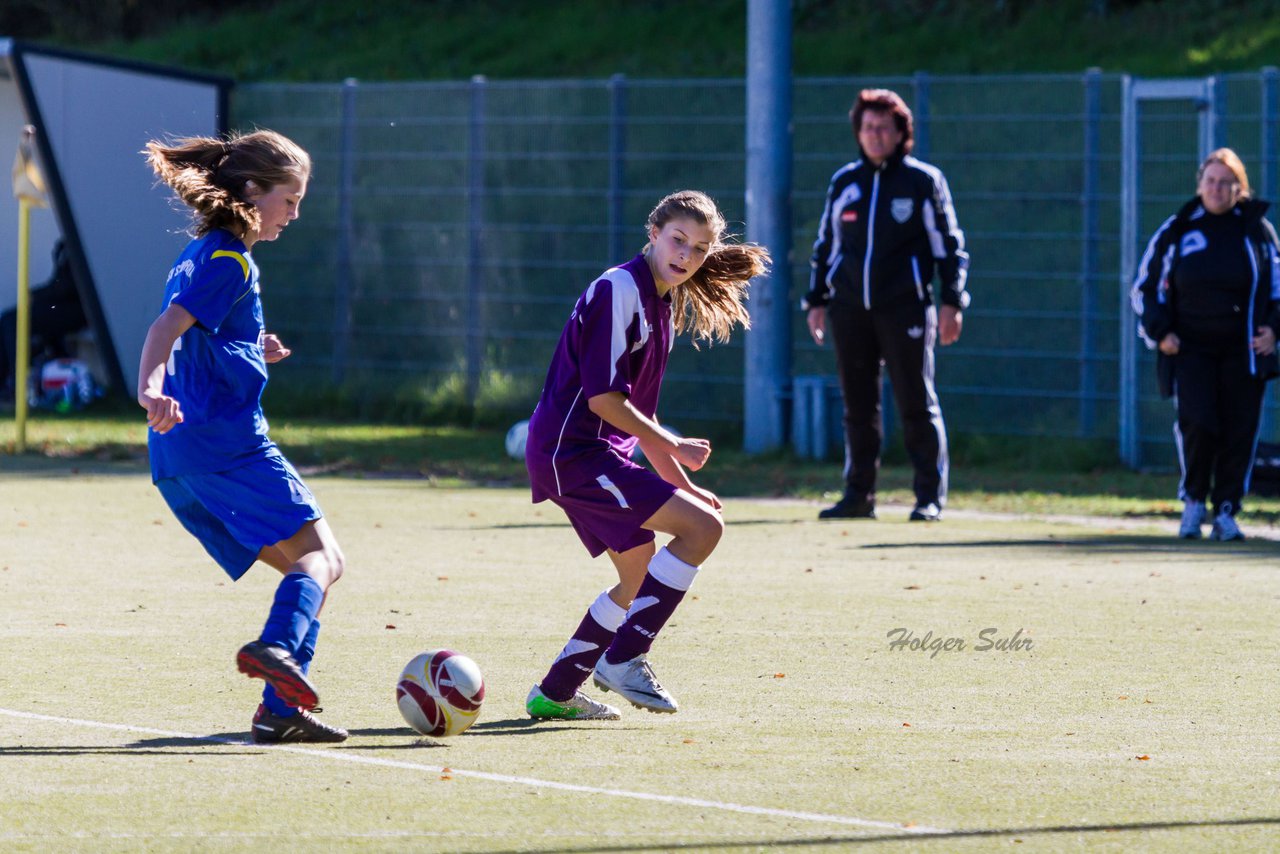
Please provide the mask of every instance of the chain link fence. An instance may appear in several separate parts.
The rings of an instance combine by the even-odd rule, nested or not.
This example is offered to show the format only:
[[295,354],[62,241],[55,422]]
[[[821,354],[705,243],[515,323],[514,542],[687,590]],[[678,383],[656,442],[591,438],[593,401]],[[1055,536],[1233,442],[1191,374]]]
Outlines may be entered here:
[[[615,77],[608,80],[367,84],[261,84],[239,87],[234,96],[235,125],[277,128],[302,143],[315,157],[315,173],[302,215],[285,241],[259,251],[269,325],[290,341],[309,396],[355,408],[365,416],[462,416],[497,425],[525,417],[536,400],[553,347],[577,295],[599,271],[636,253],[645,242],[643,223],[654,202],[673,189],[692,186],[710,193],[743,234],[745,94],[742,80],[643,80]],[[938,351],[938,386],[950,431],[1113,440],[1119,433],[1122,335],[1134,334],[1126,296],[1133,270],[1121,270],[1123,132],[1127,77],[1089,72],[1079,75],[795,79],[793,93],[794,136],[793,251],[788,265],[792,286],[793,375],[820,379],[835,374],[832,354],[810,343],[798,305],[808,280],[808,259],[830,174],[857,154],[846,114],[859,88],[882,85],[903,93],[917,115],[917,155],[947,173],[970,254],[972,303],[960,343]],[[1275,71],[1217,77],[1213,103],[1161,103],[1143,106],[1137,232],[1141,242],[1193,192],[1199,135],[1209,114],[1213,141],[1235,147],[1249,168],[1257,196],[1276,197]],[[684,340],[673,354],[659,411],[674,425],[736,440],[742,435],[743,361],[742,334],[728,344],[695,350]],[[1148,354],[1136,353],[1137,428],[1145,463],[1172,465],[1171,406],[1158,399]],[[839,400],[829,379],[821,421],[827,454],[839,452]]]

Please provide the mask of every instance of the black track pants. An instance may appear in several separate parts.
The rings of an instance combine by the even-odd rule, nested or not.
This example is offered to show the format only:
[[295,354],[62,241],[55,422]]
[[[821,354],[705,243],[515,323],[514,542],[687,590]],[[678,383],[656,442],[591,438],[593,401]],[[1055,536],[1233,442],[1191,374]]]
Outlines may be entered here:
[[874,497],[884,431],[881,398],[881,365],[887,368],[903,429],[905,447],[915,471],[913,486],[917,503],[945,505],[948,479],[947,434],[934,385],[934,349],[937,333],[937,308],[909,299],[869,311],[860,307],[834,303],[828,306],[828,328],[833,342],[843,397],[846,457],[844,473],[846,494]]
[[1247,365],[1237,346],[1227,354],[1185,349],[1174,358],[1174,383],[1177,418],[1175,433],[1183,476],[1178,495],[1184,499],[1210,502],[1215,513],[1225,511],[1234,516],[1245,492],[1254,454],[1265,384],[1249,373]]

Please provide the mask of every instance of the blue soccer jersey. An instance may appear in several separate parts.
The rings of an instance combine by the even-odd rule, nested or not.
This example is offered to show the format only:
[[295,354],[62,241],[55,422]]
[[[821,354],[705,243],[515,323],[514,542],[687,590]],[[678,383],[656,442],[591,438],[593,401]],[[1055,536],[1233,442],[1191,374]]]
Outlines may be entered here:
[[638,440],[595,415],[586,404],[591,397],[608,392],[622,392],[640,413],[655,418],[662,379],[673,343],[671,298],[658,296],[652,273],[643,254],[602,274],[579,298],[558,343],[538,405],[530,420],[526,452],[535,502],[564,493],[598,476],[596,454],[613,451],[627,458]]
[[149,430],[149,447],[153,480],[181,475],[227,471],[279,452],[267,435],[268,426],[259,402],[268,377],[263,350],[264,322],[259,290],[259,271],[242,241],[226,231],[217,230],[188,244],[169,273],[163,307],[176,303],[193,315],[197,322],[176,341],[167,364],[163,392],[179,401],[184,421],[163,435]]

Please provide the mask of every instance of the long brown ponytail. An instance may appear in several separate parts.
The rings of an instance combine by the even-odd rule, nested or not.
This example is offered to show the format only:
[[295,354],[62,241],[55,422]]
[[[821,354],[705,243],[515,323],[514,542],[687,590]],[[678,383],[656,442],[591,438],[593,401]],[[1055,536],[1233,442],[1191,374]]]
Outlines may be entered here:
[[259,211],[247,198],[247,184],[251,181],[265,193],[284,181],[309,178],[311,169],[310,157],[300,146],[275,131],[260,130],[227,138],[191,137],[166,142],[150,141],[142,152],[160,180],[172,188],[179,199],[192,209],[192,231],[198,238],[220,227],[242,237],[260,226]]
[[727,224],[713,199],[700,191],[683,190],[671,194],[662,199],[649,215],[647,226],[660,229],[672,219],[686,217],[713,230],[714,239],[705,260],[697,272],[684,284],[672,290],[673,320],[676,333],[689,331],[696,347],[698,340],[726,342],[735,323],[749,329],[750,322],[745,303],[750,279],[763,274],[769,269],[770,259],[767,249],[756,244],[724,242]]

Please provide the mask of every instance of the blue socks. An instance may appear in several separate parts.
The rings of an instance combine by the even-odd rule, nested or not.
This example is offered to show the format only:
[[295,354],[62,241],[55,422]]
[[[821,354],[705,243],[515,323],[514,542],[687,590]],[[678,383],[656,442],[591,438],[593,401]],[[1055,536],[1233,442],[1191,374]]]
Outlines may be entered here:
[[[314,652],[320,626],[317,616],[324,599],[324,591],[316,581],[304,573],[296,572],[287,575],[281,580],[260,639],[265,643],[281,647],[291,654],[306,674]],[[297,709],[280,701],[269,684],[263,691],[263,703],[271,713],[280,716],[292,716]]]

